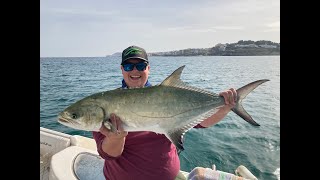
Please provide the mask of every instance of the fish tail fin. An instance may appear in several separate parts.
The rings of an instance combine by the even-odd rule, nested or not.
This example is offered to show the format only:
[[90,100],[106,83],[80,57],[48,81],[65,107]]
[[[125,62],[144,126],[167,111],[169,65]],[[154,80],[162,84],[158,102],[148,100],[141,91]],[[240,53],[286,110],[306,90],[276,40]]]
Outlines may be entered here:
[[237,92],[238,98],[236,106],[231,110],[238,115],[246,121],[251,124],[255,126],[260,126],[259,124],[255,122],[252,118],[245,110],[242,105],[242,100],[252,91],[257,87],[263,83],[270,80],[267,79],[261,79],[263,80],[258,80],[250,83],[236,90]]

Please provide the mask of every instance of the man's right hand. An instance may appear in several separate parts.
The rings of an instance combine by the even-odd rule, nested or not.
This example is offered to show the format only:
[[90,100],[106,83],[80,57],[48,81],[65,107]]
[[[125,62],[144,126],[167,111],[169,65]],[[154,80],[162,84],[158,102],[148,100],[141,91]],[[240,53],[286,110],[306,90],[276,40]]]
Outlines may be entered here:
[[121,139],[127,136],[128,132],[124,130],[122,126],[122,122],[119,117],[112,113],[111,115],[110,113],[110,117],[109,121],[113,124],[111,125],[117,129],[115,130],[117,131],[113,132],[105,127],[103,124],[100,129],[100,133],[101,133],[107,137],[109,139]]
[[115,114],[111,114],[110,117],[110,123],[111,121],[113,127],[117,130],[113,131],[112,131],[108,129],[103,125],[101,126],[100,131],[101,134],[105,135],[105,137],[102,143],[102,150],[110,156],[115,157],[117,157],[121,155],[124,149],[125,139],[127,138],[125,138],[128,134],[128,132],[124,131],[122,126],[122,122],[119,117],[118,118]]

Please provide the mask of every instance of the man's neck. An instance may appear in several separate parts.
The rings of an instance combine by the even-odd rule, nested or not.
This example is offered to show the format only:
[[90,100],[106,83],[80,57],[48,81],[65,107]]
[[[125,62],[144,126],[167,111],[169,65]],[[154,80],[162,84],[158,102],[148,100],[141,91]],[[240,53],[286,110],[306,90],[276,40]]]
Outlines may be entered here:
[[[136,87],[129,87],[124,80],[123,78],[122,83],[122,88],[138,88]],[[151,86],[151,85],[148,80],[147,80],[144,86],[144,87],[148,87]]]

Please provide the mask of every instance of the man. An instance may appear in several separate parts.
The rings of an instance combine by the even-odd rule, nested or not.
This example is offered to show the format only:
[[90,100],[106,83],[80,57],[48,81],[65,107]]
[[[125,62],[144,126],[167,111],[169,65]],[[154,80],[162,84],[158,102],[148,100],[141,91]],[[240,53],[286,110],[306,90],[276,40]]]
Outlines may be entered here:
[[[149,180],[174,180],[180,169],[180,162],[175,145],[163,135],[148,131],[130,132],[123,131],[121,120],[113,113],[110,118],[111,123],[117,128],[117,132],[112,132],[102,125],[99,132],[93,132],[93,136],[97,144],[97,150],[101,157],[105,159],[105,162],[103,171],[107,180],[126,180],[130,179]],[[122,59],[121,68],[123,77],[122,88],[139,88],[152,85],[148,82],[148,78],[150,67],[148,57],[146,52],[143,48],[136,46],[131,46],[122,51]],[[194,128],[204,128],[209,127],[219,122],[235,105],[235,100],[237,96],[235,89],[232,88],[222,92],[219,95],[224,96],[226,105],[219,109],[217,113],[200,123]]]

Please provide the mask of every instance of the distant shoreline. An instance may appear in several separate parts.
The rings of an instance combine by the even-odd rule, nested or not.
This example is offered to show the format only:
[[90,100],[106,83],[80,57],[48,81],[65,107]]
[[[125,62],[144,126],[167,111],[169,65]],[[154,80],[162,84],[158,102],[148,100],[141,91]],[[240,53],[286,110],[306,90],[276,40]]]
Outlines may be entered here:
[[[113,57],[117,57],[121,58],[121,56],[118,56],[109,55],[105,56],[87,56],[83,57],[79,56],[80,57],[74,56],[70,57],[68,56],[62,57],[64,56],[58,57],[39,57],[45,59],[50,58],[54,59],[57,58],[55,59],[64,58],[73,58],[77,59],[82,58],[98,58]],[[205,55],[207,56],[201,55],[190,55],[182,56],[184,55],[178,56],[173,56],[165,55],[167,56],[163,55],[160,55],[156,56],[153,57],[201,57],[218,56],[229,56],[227,55]],[[280,54],[278,55],[229,55],[232,56],[236,56],[234,57],[239,56],[280,56]],[[152,55],[149,55],[149,57],[152,57]]]
[[[192,56],[280,56],[280,43],[277,43],[269,41],[262,40],[258,41],[245,41],[241,40],[236,43],[230,43],[222,44],[220,43],[210,48],[191,48],[179,50],[162,52],[149,52],[148,55],[151,56],[174,57],[185,56],[185,57]],[[68,56],[68,58],[80,58],[103,57],[121,57],[122,52],[117,52],[111,55],[101,56],[81,57],[75,56]],[[56,57],[50,56],[52,57],[39,57],[42,58],[65,58],[61,57],[56,56]]]
[[[147,54],[150,56],[276,56],[280,55],[280,43],[277,43],[270,41],[265,40],[253,41],[250,40],[246,41],[241,40],[236,43],[230,43],[222,44],[220,43],[210,48],[191,48],[179,50],[162,52],[151,52]],[[121,52],[116,52],[116,53],[106,56],[121,56]]]
[[152,56],[159,57],[202,57],[217,56],[280,56],[280,54],[269,54],[265,55],[175,55],[177,56],[173,55],[149,55],[151,58]]

